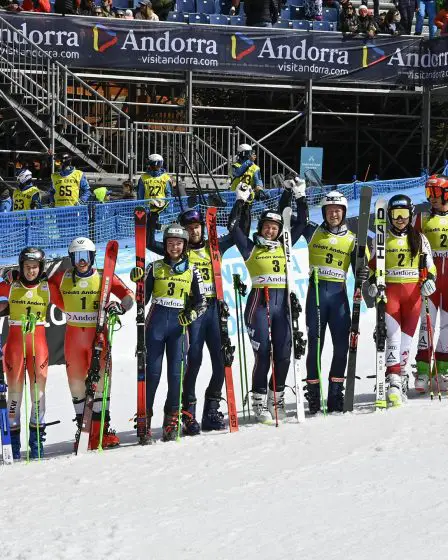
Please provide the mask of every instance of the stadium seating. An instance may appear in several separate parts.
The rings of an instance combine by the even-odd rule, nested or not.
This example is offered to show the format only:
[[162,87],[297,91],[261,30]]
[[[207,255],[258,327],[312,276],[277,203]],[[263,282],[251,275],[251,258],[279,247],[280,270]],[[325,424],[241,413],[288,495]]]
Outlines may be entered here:
[[327,21],[312,21],[312,29],[316,31],[334,31],[334,24]]
[[284,20],[282,19],[275,23],[274,26],[275,28],[292,29],[292,22],[289,20]]
[[222,14],[211,14],[209,17],[209,23],[213,25],[228,25],[229,23],[229,18],[227,15],[220,13]]
[[230,25],[237,26],[244,26],[246,21],[245,17],[237,16],[230,16]]
[[195,11],[201,14],[212,14],[216,13],[216,11],[215,0],[196,0],[196,9]]
[[177,0],[176,3],[176,11],[178,12],[191,13],[195,13],[196,9],[195,0]]
[[311,21],[303,20],[294,20],[293,22],[292,20],[293,29],[308,31],[312,30],[312,23]]
[[188,14],[181,12],[169,12],[168,16],[167,21],[173,22],[184,23],[188,23]]
[[324,8],[323,11],[323,19],[324,21],[333,22],[337,22],[338,20],[338,10],[335,8]]

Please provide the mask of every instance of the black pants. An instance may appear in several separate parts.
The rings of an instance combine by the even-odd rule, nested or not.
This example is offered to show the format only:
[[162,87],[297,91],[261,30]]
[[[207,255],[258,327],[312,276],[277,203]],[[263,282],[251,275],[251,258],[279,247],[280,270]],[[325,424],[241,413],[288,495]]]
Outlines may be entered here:
[[409,4],[403,4],[401,3],[397,6],[401,16],[401,23],[407,35],[411,35],[412,24],[414,16],[414,6]]

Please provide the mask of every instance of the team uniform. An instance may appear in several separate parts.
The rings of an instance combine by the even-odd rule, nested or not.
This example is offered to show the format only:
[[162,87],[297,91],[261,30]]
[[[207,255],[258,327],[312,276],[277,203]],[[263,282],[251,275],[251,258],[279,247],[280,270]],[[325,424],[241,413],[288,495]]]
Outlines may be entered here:
[[238,152],[237,161],[231,165],[231,172],[230,176],[231,184],[230,188],[232,191],[236,191],[239,184],[244,183],[249,186],[254,190],[263,188],[263,182],[261,176],[260,167],[253,162],[252,158],[252,147],[247,144],[243,144],[238,147]]
[[[85,400],[85,382],[90,365],[95,337],[102,279],[102,271],[91,267],[86,274],[82,274],[74,268],[70,268],[64,271],[57,271],[50,279],[50,284],[59,292],[61,302],[59,306],[65,313],[67,323],[65,336],[64,349],[68,381],[77,420],[79,427],[82,417]],[[106,344],[100,357],[101,369],[101,378],[97,388],[93,411],[93,416],[91,438],[91,448],[97,448],[99,441],[99,424],[101,413],[105,360],[107,349]],[[124,311],[130,309],[133,303],[133,293],[121,280],[118,276],[114,274],[110,292],[120,300]],[[108,430],[109,421],[110,385],[107,397],[106,420],[106,430],[103,439],[103,447],[109,447],[120,443],[118,437]]]
[[51,174],[52,185],[49,191],[50,199],[50,203],[56,207],[61,207],[74,206],[83,203],[87,203],[91,195],[89,184],[85,175],[82,171],[75,168],[71,165],[71,158],[66,153],[62,159],[62,166],[59,172]]
[[[38,457],[37,446],[37,430],[39,426],[41,446],[40,456],[44,455],[42,444],[45,434],[45,414],[46,410],[45,391],[48,370],[49,354],[45,331],[46,315],[48,306],[52,303],[58,305],[60,301],[56,290],[51,290],[49,283],[43,274],[44,255],[41,260],[42,264],[42,272],[36,281],[28,282],[24,276],[13,273],[8,279],[0,282],[0,302],[9,302],[9,331],[3,351],[3,360],[8,386],[8,412],[10,424],[14,458],[20,460],[21,405],[23,396],[24,374],[24,349],[22,327],[22,321],[29,321],[31,316],[35,316],[34,347],[35,362],[33,358],[33,336],[31,332],[25,335],[26,365],[30,383],[30,387],[34,387],[35,375],[38,388],[38,399],[36,403],[34,388],[31,392],[32,398],[32,405],[29,422],[30,426],[30,439],[31,457]],[[26,248],[21,254],[32,255],[32,251],[43,253],[39,250],[32,248]],[[36,407],[38,411],[38,427],[36,417]],[[26,260],[38,260],[27,256]]]
[[[188,331],[184,331],[184,327],[200,318],[206,310],[205,292],[200,272],[189,260],[185,249],[189,234],[182,228],[174,226],[165,231],[164,240],[177,235],[176,231],[183,230],[184,254],[180,262],[172,264],[168,256],[149,265],[145,282],[145,305],[152,299],[146,322],[147,372],[146,379],[148,418],[152,418],[154,401],[161,374],[163,357],[166,349],[167,361],[168,391],[164,407],[164,427],[163,439],[167,441],[174,438],[177,432],[180,392],[180,384],[182,372],[182,362],[188,351]],[[187,308],[185,304],[187,295],[191,298]]]
[[139,179],[137,187],[137,198],[140,200],[151,200],[151,210],[159,213],[167,207],[168,203],[166,199],[172,197],[172,184],[170,176],[163,167],[164,162],[162,156],[158,154],[151,154],[148,158],[148,169]]
[[[187,365],[183,385],[183,408],[190,413],[192,418],[188,416],[184,418],[184,430],[191,435],[199,433],[199,426],[191,420],[195,419],[197,399],[195,389],[197,377],[202,363],[204,343],[206,344],[210,354],[212,369],[212,375],[205,393],[205,401],[202,419],[202,429],[206,431],[223,429],[225,427],[222,414],[219,409],[224,378],[224,366],[220,344],[217,344],[221,336],[220,331],[218,303],[216,297],[213,271],[209,245],[203,238],[197,246],[188,245],[188,261],[200,271],[206,298],[206,308],[203,314],[194,321],[189,327],[189,344]],[[194,210],[186,210],[180,217],[180,222],[184,227],[187,223],[201,223],[201,228],[205,227],[199,213]],[[163,243],[154,240],[154,229],[150,227],[148,231],[148,249],[163,256],[164,252]],[[219,249],[222,256],[234,243],[229,234],[219,239]],[[189,213],[195,216],[195,220],[189,221],[182,218],[188,217]]]
[[17,176],[17,182],[18,188],[14,190],[12,199],[13,211],[23,211],[41,208],[40,193],[39,189],[33,185],[32,174],[28,169],[22,169]]
[[[385,316],[387,333],[386,356],[386,373],[389,386],[388,393],[388,400],[394,406],[401,404],[402,394],[405,396],[407,388],[407,369],[412,341],[420,316],[422,304],[422,295],[425,295],[425,287],[422,283],[420,265],[422,255],[425,259],[428,272],[428,279],[431,283],[436,277],[436,268],[433,263],[431,248],[428,240],[425,235],[419,233],[419,246],[417,254],[413,258],[406,228],[400,232],[391,226],[386,235],[385,254],[386,312]],[[372,256],[369,266],[372,271],[372,280],[374,280],[374,273],[376,266],[376,248],[374,244]],[[401,195],[395,195],[388,204],[400,198],[408,198]]]

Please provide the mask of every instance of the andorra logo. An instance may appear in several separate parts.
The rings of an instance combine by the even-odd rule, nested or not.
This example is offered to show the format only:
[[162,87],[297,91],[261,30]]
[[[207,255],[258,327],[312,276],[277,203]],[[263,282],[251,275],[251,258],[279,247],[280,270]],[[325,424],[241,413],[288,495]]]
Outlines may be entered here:
[[[256,47],[253,40],[249,38],[240,32],[236,32],[235,34],[231,36],[231,53],[232,59],[239,61],[240,60],[254,51]],[[238,53],[238,47],[244,45],[245,48]]]
[[93,27],[93,47],[96,52],[103,52],[117,43],[118,39],[115,32],[110,30],[106,26],[98,24]]
[[373,44],[367,44],[363,46],[362,60],[362,64],[363,68],[369,67],[374,65],[386,59],[385,52]]

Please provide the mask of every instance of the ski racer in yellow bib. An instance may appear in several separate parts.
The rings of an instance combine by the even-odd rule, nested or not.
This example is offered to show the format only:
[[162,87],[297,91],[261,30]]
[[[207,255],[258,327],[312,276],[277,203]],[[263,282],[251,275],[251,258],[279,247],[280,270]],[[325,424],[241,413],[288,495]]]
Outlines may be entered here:
[[17,211],[35,209],[41,208],[40,193],[39,189],[35,186],[33,184],[32,174],[30,170],[26,169],[22,169],[17,176],[17,182],[18,188],[13,191],[13,210]]
[[[220,345],[215,342],[220,340],[219,310],[216,296],[213,271],[208,241],[204,239],[205,223],[200,211],[193,208],[187,208],[178,217],[179,223],[187,230],[189,238],[188,253],[188,260],[200,271],[206,296],[207,307],[204,313],[189,326],[189,344],[187,366],[183,386],[183,424],[184,434],[193,435],[200,433],[201,427],[196,419],[196,405],[197,401],[195,389],[197,377],[202,363],[204,343],[206,344],[211,357],[212,373],[211,378],[206,390],[202,419],[202,430],[207,431],[225,429],[224,415],[219,411],[224,378],[224,367]],[[155,229],[155,216],[151,213],[148,231],[148,249],[158,254],[163,254],[164,248],[161,242],[155,241],[154,235]],[[233,239],[229,234],[218,239],[221,256],[233,245]]]
[[82,171],[76,169],[72,164],[72,158],[68,153],[61,155],[61,163],[60,170],[51,175],[52,185],[49,191],[50,197],[50,204],[56,207],[64,207],[87,203],[91,195],[89,184],[85,175]]
[[232,164],[230,174],[231,185],[229,190],[236,191],[240,183],[244,183],[250,187],[251,187],[251,195],[247,202],[251,202],[254,200],[264,200],[270,197],[264,190],[263,182],[261,176],[261,171],[259,166],[255,164],[256,155],[255,152],[249,144],[242,144],[238,146],[237,153],[237,160]]
[[[436,291],[428,297],[430,320],[434,332],[437,318],[439,314],[439,334],[437,344],[435,348],[435,357],[437,364],[438,380],[441,392],[448,392],[448,175],[433,175],[427,179],[425,190],[426,197],[431,206],[430,211],[417,214],[414,225],[415,229],[425,235],[431,246],[433,260],[437,271]],[[417,370],[415,374],[415,388],[418,393],[426,393],[429,388],[429,362],[427,325],[425,309],[422,305],[418,347],[418,351],[416,356]],[[433,385],[437,381],[433,379]]]
[[[164,258],[151,264],[147,271],[145,283],[145,300],[147,304],[152,297],[151,305],[146,321],[147,368],[146,401],[148,410],[147,414],[149,422],[153,414],[153,406],[161,375],[163,358],[166,350],[167,360],[168,391],[164,407],[163,440],[168,441],[176,438],[178,431],[180,391],[181,382],[180,377],[183,373],[183,365],[188,340],[185,328],[199,319],[206,309],[206,300],[201,275],[197,268],[188,261],[188,233],[180,224],[172,224],[165,229],[163,234]],[[137,280],[142,278],[142,268],[134,268],[131,272],[131,280]],[[182,411],[184,416],[187,411]]]
[[151,154],[148,158],[148,169],[139,179],[137,187],[137,198],[140,200],[150,200],[150,207],[151,211],[158,213],[162,212],[166,207],[168,203],[167,199],[172,196],[172,184],[170,176],[163,167],[164,163],[163,157],[158,154]]
[[[270,423],[276,419],[275,403],[277,407],[277,416],[280,421],[286,419],[284,396],[285,385],[290,363],[292,335],[288,318],[288,292],[286,288],[285,258],[282,240],[283,218],[277,211],[267,210],[261,213],[253,240],[249,236],[240,220],[245,214],[244,207],[250,205],[251,189],[241,182],[236,192],[236,201],[229,218],[229,228],[236,245],[244,260],[252,283],[245,310],[244,319],[255,357],[255,364],[252,377],[252,407],[257,422]],[[269,290],[271,330],[272,341],[269,337],[265,289]],[[291,233],[292,241],[296,242],[300,236],[303,228],[298,224],[294,224]],[[271,365],[271,346],[275,376],[275,390],[273,376],[268,380],[268,376]],[[303,197],[306,190],[303,184]]]
[[[346,283],[347,275],[350,264],[355,274],[356,252],[356,237],[346,226],[347,200],[343,194],[337,191],[328,192],[321,201],[321,211],[323,222],[319,225],[308,220],[308,210],[306,199],[301,196],[301,179],[297,178],[285,181],[285,189],[280,204],[281,209],[295,197],[297,204],[297,219],[303,229],[303,236],[308,244],[309,270],[310,279],[306,303],[306,322],[308,333],[307,374],[307,390],[305,394],[308,401],[311,414],[318,413],[321,405],[318,367],[320,362],[318,354],[319,342],[322,353],[327,327],[329,328],[333,344],[333,356],[329,372],[327,407],[328,412],[342,412],[344,403],[344,380],[349,344],[349,335],[351,319]],[[358,273],[364,281],[368,279],[369,273],[366,261]],[[317,289],[319,296],[319,307],[316,294]]]
[[[386,370],[387,400],[390,406],[400,406],[406,397],[408,382],[407,366],[409,362],[412,340],[419,321],[423,298],[428,297],[436,291],[436,269],[433,263],[430,246],[426,237],[415,229],[412,223],[415,208],[410,198],[403,194],[396,194],[389,200],[387,210],[388,220],[390,225],[386,235],[385,254],[386,305],[385,320],[387,333],[386,350]],[[376,267],[376,247],[374,247],[370,264],[372,271],[369,289],[370,297],[376,297],[378,292],[375,282],[374,272]],[[422,274],[421,260],[425,260],[425,275]]]

